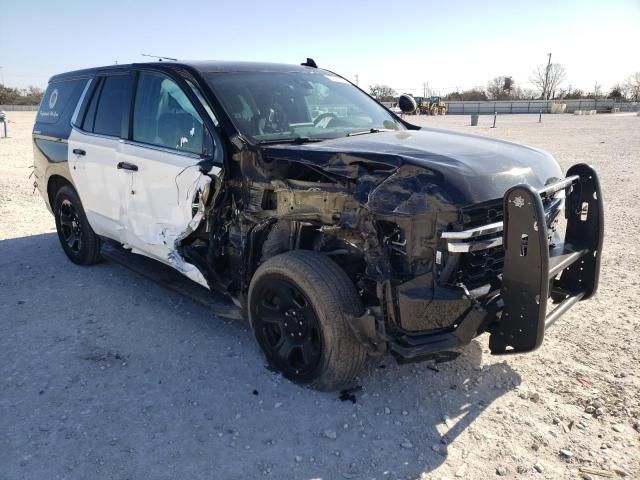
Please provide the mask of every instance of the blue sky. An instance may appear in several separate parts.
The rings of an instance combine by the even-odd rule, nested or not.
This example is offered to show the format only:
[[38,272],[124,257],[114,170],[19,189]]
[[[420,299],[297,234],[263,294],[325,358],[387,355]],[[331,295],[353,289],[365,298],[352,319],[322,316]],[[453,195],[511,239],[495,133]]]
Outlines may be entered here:
[[553,52],[553,59],[566,67],[568,75],[566,85],[591,91],[596,81],[606,90],[640,68],[640,28],[640,0],[562,1],[450,1],[358,2],[323,0],[223,2],[195,0],[186,1],[112,0],[106,1],[0,0],[0,79],[10,86],[45,85],[49,77],[55,73],[92,66],[145,61],[144,53],[187,59],[232,59],[298,63],[311,55],[321,66],[335,71],[365,87],[374,83],[386,83],[400,91],[420,92],[425,82],[437,93],[486,85],[488,80],[499,75],[513,75],[517,85],[528,88],[532,69],[546,61],[547,52]]

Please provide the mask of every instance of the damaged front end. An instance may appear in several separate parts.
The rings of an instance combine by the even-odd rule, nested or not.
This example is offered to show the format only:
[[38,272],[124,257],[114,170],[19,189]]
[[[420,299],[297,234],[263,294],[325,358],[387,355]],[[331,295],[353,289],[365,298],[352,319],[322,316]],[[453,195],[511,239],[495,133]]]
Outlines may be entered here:
[[[458,348],[465,345],[480,332],[490,333],[489,347],[493,354],[531,352],[542,344],[545,330],[578,301],[591,297],[597,291],[603,235],[603,203],[597,174],[590,166],[579,164],[571,168],[565,178],[537,190],[525,184],[510,188],[501,200],[460,211],[460,221],[441,233],[436,258],[441,295],[434,295],[434,302],[446,298],[463,311],[443,310],[443,317],[452,322],[439,331],[420,333],[408,332],[391,343],[391,351],[401,359],[410,360],[433,355],[439,359],[445,351],[455,355]],[[559,232],[559,221],[564,206],[567,231]],[[549,298],[558,305],[549,312],[547,308]]]
[[[352,330],[373,355],[389,351],[400,361],[453,359],[478,333],[489,332],[492,353],[524,352],[539,347],[546,327],[575,303],[592,295],[597,287],[602,236],[602,201],[596,172],[584,165],[574,166],[563,181],[555,177],[539,190],[525,184],[511,188],[504,196],[465,206],[462,189],[450,187],[448,176],[440,170],[414,164],[401,155],[330,152],[284,145],[253,148],[239,138],[233,140],[235,151],[227,171],[218,175],[201,197],[192,228],[179,240],[179,255],[198,268],[210,287],[227,293],[243,307],[251,279],[258,266],[279,253],[298,249],[313,250],[329,256],[345,271],[357,289],[366,311],[363,316],[351,319]],[[565,201],[568,226],[565,236],[555,230]],[[561,303],[547,316],[548,298]]]

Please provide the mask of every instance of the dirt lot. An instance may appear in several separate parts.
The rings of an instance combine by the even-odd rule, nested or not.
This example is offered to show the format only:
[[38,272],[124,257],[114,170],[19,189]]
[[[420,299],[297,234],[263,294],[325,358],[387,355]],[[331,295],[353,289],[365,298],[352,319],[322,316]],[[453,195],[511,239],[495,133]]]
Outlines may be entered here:
[[421,117],[419,123],[518,141],[549,150],[565,168],[576,162],[590,162],[600,172],[606,204],[606,236],[600,292],[594,300],[579,304],[549,331],[543,346],[533,354],[509,357],[490,357],[485,337],[478,338],[457,361],[436,366],[421,364],[399,366],[390,358],[371,364],[355,383],[362,386],[355,403],[341,401],[336,393],[319,393],[292,385],[267,369],[245,324],[213,317],[209,310],[110,261],[86,269],[67,262],[54,232],[54,223],[30,181],[32,113],[8,112],[10,139],[0,139],[0,448],[0,479],[130,479],[271,478],[454,479],[515,478],[519,479],[640,478],[640,303],[640,249],[638,242],[640,183],[640,117],[624,114],[589,117],[545,116],[539,125],[536,116],[501,116],[496,129],[490,129],[490,117],[481,117],[480,127],[469,127],[469,116]]

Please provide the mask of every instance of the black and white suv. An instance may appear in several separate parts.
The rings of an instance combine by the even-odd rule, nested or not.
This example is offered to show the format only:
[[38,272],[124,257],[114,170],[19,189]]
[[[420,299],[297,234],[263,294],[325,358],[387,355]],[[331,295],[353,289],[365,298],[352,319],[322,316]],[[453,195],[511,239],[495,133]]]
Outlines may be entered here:
[[[72,261],[85,266],[99,261],[102,241],[108,239],[175,268],[195,282],[228,295],[245,310],[259,344],[271,365],[293,381],[328,390],[349,382],[369,356],[391,352],[399,361],[455,359],[461,348],[482,332],[490,333],[490,349],[495,354],[531,351],[541,344],[546,328],[578,301],[591,297],[597,289],[603,234],[602,198],[596,173],[585,164],[574,165],[565,176],[554,159],[543,151],[502,141],[413,126],[386,109],[349,81],[308,61],[301,65],[213,62],[163,62],[88,69],[57,75],[50,80],[33,128],[36,185],[54,215],[61,246]],[[558,232],[557,221],[566,204],[567,232]],[[415,108],[415,103],[403,97],[404,110]],[[559,304],[547,313],[548,299]]]

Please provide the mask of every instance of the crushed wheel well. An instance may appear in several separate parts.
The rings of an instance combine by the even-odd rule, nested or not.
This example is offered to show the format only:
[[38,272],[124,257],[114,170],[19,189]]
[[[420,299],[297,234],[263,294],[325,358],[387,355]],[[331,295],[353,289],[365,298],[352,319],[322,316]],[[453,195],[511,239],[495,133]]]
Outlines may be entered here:
[[281,220],[273,223],[269,231],[256,239],[256,259],[255,264],[247,269],[252,275],[258,266],[272,257],[285,252],[299,250],[305,250],[323,253],[334,260],[340,269],[344,271],[353,283],[357,285],[359,279],[364,272],[366,268],[363,258],[363,252],[356,247],[350,242],[338,236],[321,232],[317,225],[304,224]]

